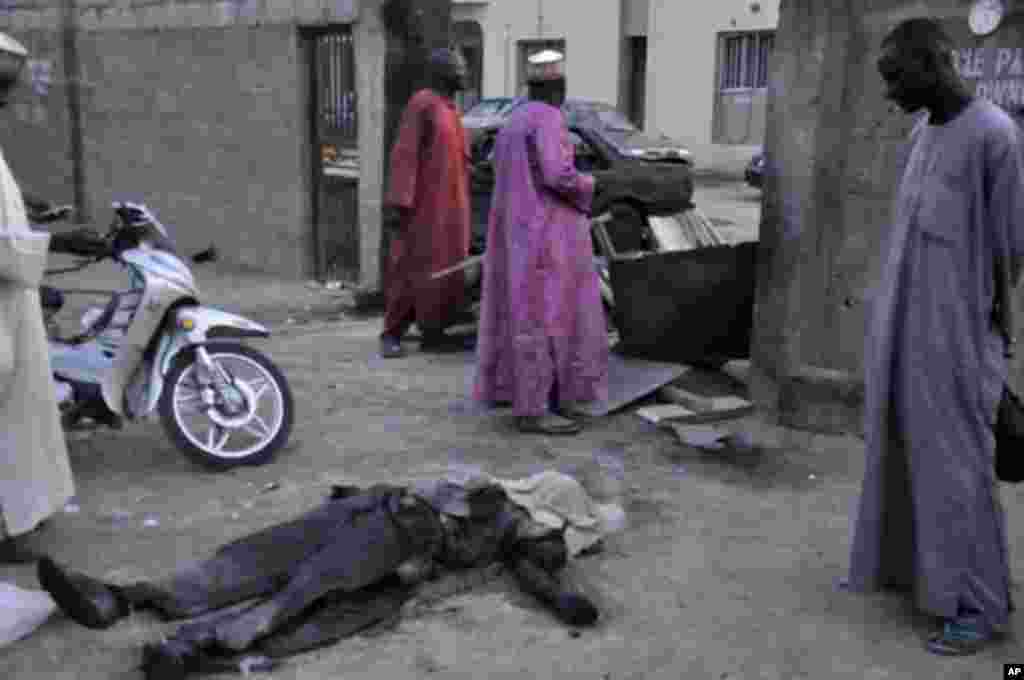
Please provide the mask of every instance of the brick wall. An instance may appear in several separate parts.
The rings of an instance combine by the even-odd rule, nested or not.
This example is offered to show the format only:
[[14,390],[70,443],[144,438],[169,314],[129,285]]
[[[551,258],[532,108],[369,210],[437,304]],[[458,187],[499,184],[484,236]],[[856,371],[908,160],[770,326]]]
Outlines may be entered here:
[[[307,74],[299,44],[298,25],[357,19],[355,0],[324,2],[264,0],[227,3],[117,3],[80,0],[80,51],[87,190],[94,220],[103,226],[109,218],[109,203],[119,198],[141,199],[155,209],[186,253],[216,242],[230,264],[297,278],[311,275],[312,252]],[[73,198],[65,82],[56,2],[7,4],[0,26],[30,47],[32,58],[51,62],[53,82],[45,96],[26,88],[7,113],[9,124],[1,128],[0,144],[19,181],[42,195],[67,203]]]

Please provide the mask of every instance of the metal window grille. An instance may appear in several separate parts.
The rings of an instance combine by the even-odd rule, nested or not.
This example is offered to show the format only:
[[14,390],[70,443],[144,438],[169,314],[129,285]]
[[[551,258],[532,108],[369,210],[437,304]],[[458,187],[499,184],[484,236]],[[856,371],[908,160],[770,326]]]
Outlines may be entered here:
[[770,32],[754,32],[721,37],[720,90],[763,88],[767,86],[770,56],[774,46],[774,34]]
[[354,148],[358,146],[357,127],[357,95],[356,91],[353,36],[349,30],[316,36],[315,46],[318,69],[317,77],[322,138],[324,142],[333,143],[340,147]]

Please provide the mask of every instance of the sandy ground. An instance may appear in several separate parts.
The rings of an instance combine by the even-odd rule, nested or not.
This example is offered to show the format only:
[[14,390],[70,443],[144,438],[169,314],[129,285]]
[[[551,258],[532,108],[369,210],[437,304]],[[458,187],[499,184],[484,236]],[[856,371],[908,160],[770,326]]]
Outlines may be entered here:
[[[408,359],[385,361],[376,357],[379,318],[320,317],[279,326],[273,339],[257,343],[286,373],[296,394],[297,420],[291,446],[267,466],[214,474],[198,469],[174,450],[156,423],[131,424],[123,432],[102,432],[71,441],[71,457],[78,483],[77,512],[58,515],[48,539],[55,557],[87,572],[120,582],[159,576],[237,536],[293,516],[318,503],[333,483],[407,480],[437,476],[452,466],[473,466],[500,477],[518,477],[551,467],[579,475],[596,496],[621,502],[628,513],[628,529],[610,539],[605,552],[575,562],[568,577],[599,602],[603,616],[597,628],[575,632],[560,624],[503,578],[389,626],[292,659],[265,677],[286,680],[310,678],[659,678],[762,679],[998,678],[1004,662],[1024,662],[1024,650],[1013,636],[976,658],[948,660],[929,656],[920,647],[931,627],[900,596],[855,596],[836,590],[847,560],[850,511],[856,499],[864,454],[859,440],[780,431],[755,416],[731,424],[756,442],[755,450],[724,455],[699,452],[627,411],[591,423],[579,437],[557,439],[517,434],[507,412],[483,412],[468,400],[473,355],[421,355],[412,343]],[[174,627],[141,613],[104,632],[80,628],[58,614],[30,637],[0,651],[0,678],[137,679],[140,646]],[[697,200],[707,214],[747,235],[757,226],[757,192],[736,183],[699,188]],[[1024,519],[1024,490],[1004,488],[1015,575],[1024,572],[1024,543],[1016,529]],[[0,577],[24,587],[37,587],[32,567],[0,567]],[[734,387],[705,375],[694,377],[693,389],[709,392]]]

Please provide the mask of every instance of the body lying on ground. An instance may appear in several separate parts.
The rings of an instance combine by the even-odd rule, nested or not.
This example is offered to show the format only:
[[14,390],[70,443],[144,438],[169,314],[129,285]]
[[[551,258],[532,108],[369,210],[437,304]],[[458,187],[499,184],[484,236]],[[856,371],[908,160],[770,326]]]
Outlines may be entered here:
[[368,488],[336,487],[326,502],[294,520],[277,525],[222,546],[211,558],[179,570],[164,580],[116,586],[65,568],[47,557],[39,563],[39,580],[65,614],[84,627],[107,628],[134,610],[153,610],[168,620],[191,619],[169,639],[143,648],[143,669],[148,680],[180,678],[191,672],[261,668],[273,664],[273,659],[329,644],[396,615],[423,580],[438,569],[462,569],[502,563],[512,571],[521,587],[544,602],[562,621],[574,625],[592,625],[599,615],[591,601],[564,588],[557,575],[569,559],[564,533],[533,522],[525,508],[511,501],[500,484],[488,482],[466,487],[435,483],[429,491],[386,485]]

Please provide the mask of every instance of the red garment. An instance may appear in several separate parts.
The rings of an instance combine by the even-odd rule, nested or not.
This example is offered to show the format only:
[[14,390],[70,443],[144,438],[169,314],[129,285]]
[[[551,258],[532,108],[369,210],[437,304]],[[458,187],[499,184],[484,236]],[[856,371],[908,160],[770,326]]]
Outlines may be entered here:
[[414,317],[421,329],[439,330],[450,324],[463,303],[466,283],[461,272],[432,282],[430,275],[460,262],[468,256],[470,237],[470,205],[468,191],[469,151],[460,115],[452,101],[430,90],[421,90],[412,97],[404,112],[398,137],[391,154],[391,178],[386,203],[412,211],[402,233],[394,238],[391,246],[384,334],[400,338]]

